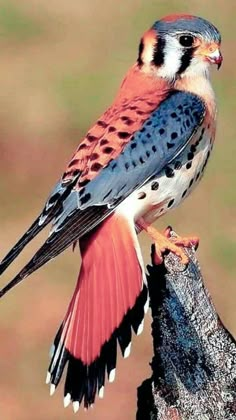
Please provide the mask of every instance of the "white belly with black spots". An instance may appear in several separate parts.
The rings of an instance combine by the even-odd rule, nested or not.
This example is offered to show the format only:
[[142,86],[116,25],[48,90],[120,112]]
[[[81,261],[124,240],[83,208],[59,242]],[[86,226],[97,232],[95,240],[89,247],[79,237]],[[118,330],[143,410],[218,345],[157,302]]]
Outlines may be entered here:
[[198,136],[193,143],[187,146],[185,151],[155,177],[144,186],[130,195],[119,207],[117,210],[132,218],[136,221],[142,216],[147,222],[151,223],[170,209],[179,205],[181,201],[187,197],[194,188],[201,178],[203,174],[213,146],[212,130],[201,127],[198,132]]

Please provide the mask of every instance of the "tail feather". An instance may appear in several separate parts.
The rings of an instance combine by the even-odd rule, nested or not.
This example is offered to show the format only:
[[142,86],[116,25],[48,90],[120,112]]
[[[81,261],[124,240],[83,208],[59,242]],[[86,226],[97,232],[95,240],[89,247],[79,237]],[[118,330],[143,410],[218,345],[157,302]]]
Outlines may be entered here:
[[0,276],[15,259],[30,241],[39,233],[40,233],[43,228],[52,220],[53,216],[47,218],[44,222],[45,223],[40,224],[40,220],[41,214],[34,222],[31,226],[15,245],[8,253],[1,262],[0,265]]
[[[52,234],[47,240],[39,249],[28,263],[23,268],[0,292],[0,298],[2,297],[10,290],[24,279],[37,270],[49,261],[57,256],[67,248],[82,235],[84,234],[84,229],[83,223],[84,217],[88,219],[88,213],[91,217],[91,223],[89,229],[93,229],[97,225],[99,218],[105,218],[110,211],[108,208],[104,209],[101,205],[98,210],[95,212],[93,207],[92,209],[84,211],[76,210],[69,218],[60,231],[53,232]],[[51,221],[52,217],[46,220],[43,225],[39,226],[37,233]],[[35,230],[24,244],[21,249],[36,235]],[[13,259],[20,253],[19,246],[16,254]],[[97,216],[94,218],[94,212]],[[10,255],[12,251],[8,254]],[[37,222],[38,218],[35,223]]]
[[[110,338],[101,348],[100,354],[93,362],[88,365],[72,355],[63,345],[61,348],[60,357],[56,358],[56,350],[55,350],[50,363],[49,370],[50,382],[56,386],[58,385],[67,362],[68,362],[67,369],[64,391],[65,401],[70,402],[78,401],[80,405],[84,398],[84,406],[87,408],[95,402],[96,392],[101,399],[104,393],[106,374],[108,381],[113,382],[115,377],[115,373],[117,358],[117,343],[118,341],[124,357],[124,348],[123,343],[127,343],[127,337],[123,336],[124,330],[122,326],[116,329]],[[123,319],[122,325],[131,323],[137,314],[140,320],[144,314],[144,306],[148,298],[148,293],[145,284],[134,305],[126,314]],[[55,339],[54,345],[56,349],[58,345],[63,326],[61,326],[57,335],[57,340]],[[89,384],[93,383],[95,391],[91,396]],[[138,329],[136,325],[132,325],[133,331],[137,334]]]
[[64,185],[60,182],[57,183],[53,191],[49,197],[42,212],[23,236],[19,240],[3,259],[0,264],[0,275],[2,274],[20,253],[29,242],[45,227],[58,216],[61,212],[63,208],[63,203],[65,199],[69,196],[72,189],[78,177],[78,176],[70,181]]
[[143,282],[144,278],[143,265],[138,256],[138,243],[134,228],[127,220],[115,214],[107,219],[92,233],[80,241],[82,258],[82,265],[77,285],[63,323],[59,330],[54,342],[54,349],[49,369],[50,383],[57,386],[68,360],[68,365],[65,386],[65,406],[71,401],[75,404],[76,411],[83,399],[86,408],[94,402],[96,394],[103,397],[106,373],[110,382],[114,381],[115,375],[118,343],[124,358],[129,355],[131,346],[132,330],[137,334],[143,321],[145,304],[147,300],[147,288]]

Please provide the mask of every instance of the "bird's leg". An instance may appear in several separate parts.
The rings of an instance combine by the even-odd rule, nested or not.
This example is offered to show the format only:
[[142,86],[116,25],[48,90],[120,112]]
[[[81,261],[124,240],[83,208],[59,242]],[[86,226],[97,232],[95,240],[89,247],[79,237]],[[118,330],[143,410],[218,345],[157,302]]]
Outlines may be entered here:
[[155,251],[154,260],[155,264],[161,264],[163,261],[163,254],[166,250],[172,252],[180,258],[183,264],[188,264],[189,260],[188,256],[185,253],[182,247],[189,247],[193,246],[197,247],[200,240],[196,237],[172,237],[171,234],[172,229],[173,228],[169,227],[162,233],[159,232],[142,218],[138,219],[138,225],[141,229],[145,230],[154,241]]

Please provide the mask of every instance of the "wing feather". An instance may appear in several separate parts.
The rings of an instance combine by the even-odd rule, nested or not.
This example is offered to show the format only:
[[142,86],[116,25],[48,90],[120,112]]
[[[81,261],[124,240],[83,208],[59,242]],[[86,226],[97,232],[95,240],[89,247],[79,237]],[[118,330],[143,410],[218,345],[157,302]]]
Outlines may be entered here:
[[[60,204],[61,208],[54,219],[52,229],[48,239],[31,260],[9,284],[0,292],[0,297],[23,279],[63,251],[75,241],[87,234],[112,213],[119,204],[132,192],[143,185],[152,177],[159,172],[182,152],[200,127],[206,113],[205,104],[198,96],[186,92],[176,91],[164,100],[145,122],[140,130],[135,133],[117,158],[111,161],[83,188],[77,191],[74,187]],[[25,246],[26,241],[20,246]],[[14,255],[18,255],[18,250]]]

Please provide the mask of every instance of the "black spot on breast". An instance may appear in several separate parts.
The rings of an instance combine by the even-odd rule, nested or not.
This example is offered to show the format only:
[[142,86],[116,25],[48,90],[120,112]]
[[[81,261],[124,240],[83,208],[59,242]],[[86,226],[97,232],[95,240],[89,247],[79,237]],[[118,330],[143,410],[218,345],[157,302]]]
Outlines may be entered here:
[[139,159],[140,163],[142,164],[146,163],[145,162],[142,156],[140,156]]
[[91,170],[97,172],[102,168],[102,164],[98,163],[100,162],[96,162],[91,165]]
[[133,141],[133,142],[130,143],[130,145],[131,149],[135,149],[137,147],[137,143]]
[[146,198],[146,193],[144,192],[139,192],[138,195],[138,199],[142,199]]
[[91,198],[91,194],[89,193],[86,194],[80,198],[80,201],[82,205],[86,204],[90,199]]
[[157,190],[159,187],[159,183],[157,181],[153,181],[155,182],[152,182],[151,186],[151,190]]
[[138,165],[137,164],[136,161],[132,160],[132,164],[134,168]]
[[186,169],[190,169],[192,165],[191,161],[190,163],[189,161],[186,165]]
[[120,132],[122,131],[118,132],[118,137],[122,139],[127,139],[130,135],[130,133],[126,132]]
[[194,154],[191,152],[189,152],[187,156],[188,160],[192,160],[194,158]]
[[[106,139],[102,139],[100,142],[100,144],[101,146],[109,143],[110,142]],[[110,128],[111,128],[111,127],[110,126]]]
[[159,128],[159,134],[162,135],[166,132],[165,131],[162,127],[160,130]]
[[190,151],[193,153],[195,153],[196,149],[196,145],[191,145],[190,147]]
[[182,168],[182,165],[180,161],[176,161],[174,167],[174,169],[178,170]]
[[178,108],[181,112],[183,110],[183,106],[181,104],[179,106],[178,104],[177,110]]
[[146,154],[146,155],[149,159],[150,156],[150,153],[147,149]]
[[104,153],[106,154],[110,154],[115,150],[113,148],[108,146],[109,147],[105,147],[103,150]]
[[93,142],[98,139],[97,138],[97,137],[93,135],[89,134],[88,133],[87,138],[89,142]]
[[149,133],[147,133],[146,136],[147,138],[151,138],[153,136]]
[[154,123],[150,120],[149,120],[146,122],[146,126],[150,126]]
[[92,153],[90,157],[91,162],[93,160],[95,160],[100,156],[96,153]]
[[146,127],[142,127],[140,130],[141,134],[142,133],[146,131]]
[[167,142],[167,148],[169,149],[175,146],[173,145],[175,144],[173,144],[169,142]]
[[175,119],[176,117],[177,119],[177,114],[174,112],[170,114],[171,117]]
[[190,184],[189,182],[189,187],[190,189],[193,184],[194,180],[195,179],[191,179]]
[[189,116],[190,114],[189,109],[186,109],[184,113],[185,113],[185,115]]
[[129,163],[127,161],[125,164],[125,169],[128,170],[129,168]]
[[183,198],[186,196],[187,192],[187,190],[185,190],[182,195],[182,199]]
[[173,140],[177,138],[178,136],[177,132],[172,132],[171,135],[171,139]]
[[170,208],[174,203],[174,199],[171,199],[168,204],[168,208]]
[[174,170],[168,166],[165,168],[165,173],[167,178],[171,178],[174,177]]

